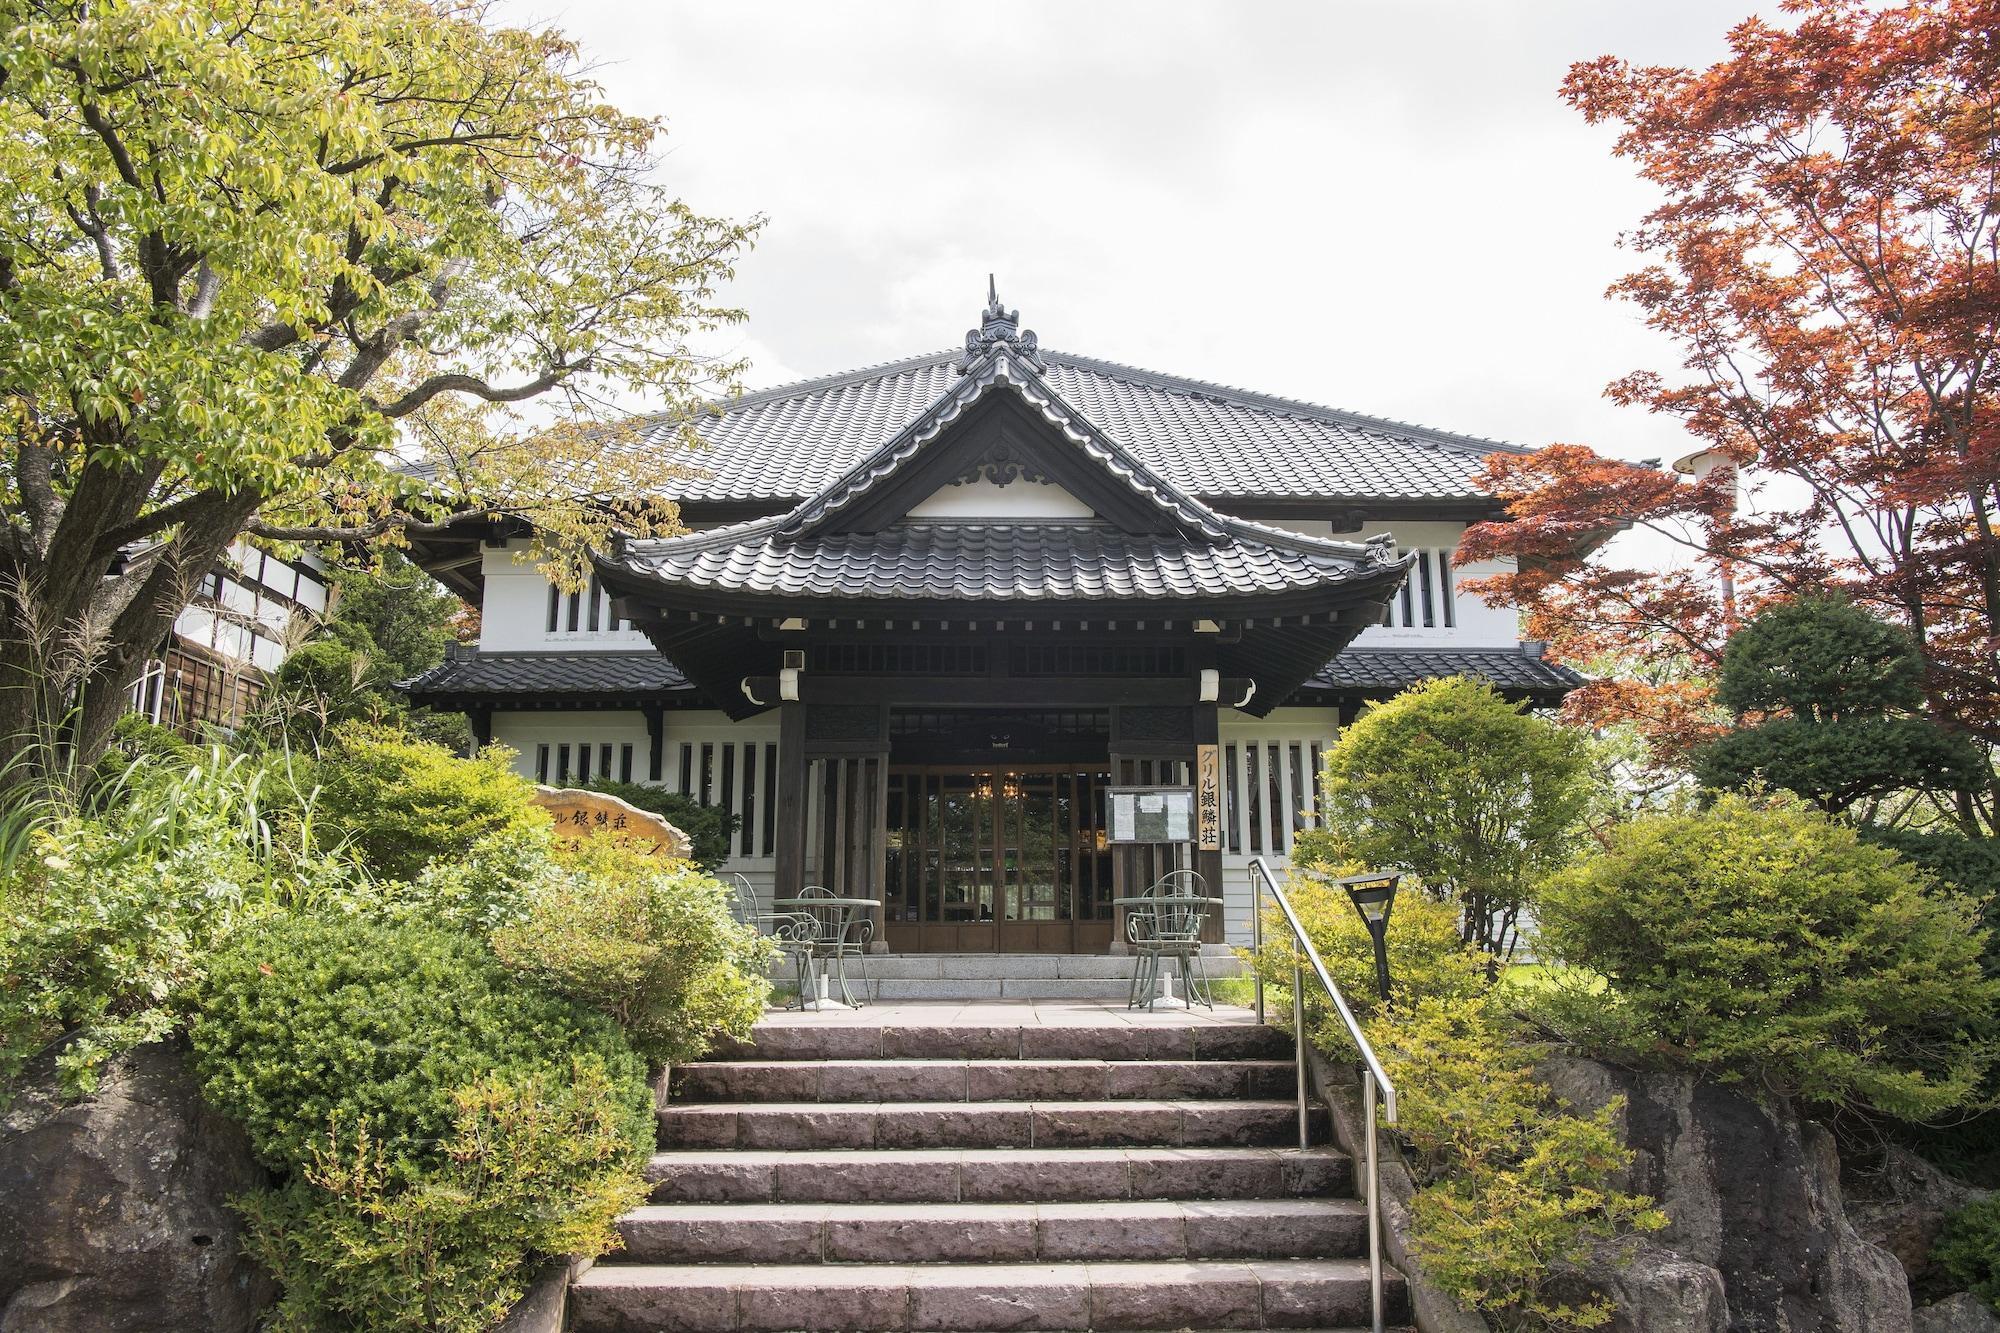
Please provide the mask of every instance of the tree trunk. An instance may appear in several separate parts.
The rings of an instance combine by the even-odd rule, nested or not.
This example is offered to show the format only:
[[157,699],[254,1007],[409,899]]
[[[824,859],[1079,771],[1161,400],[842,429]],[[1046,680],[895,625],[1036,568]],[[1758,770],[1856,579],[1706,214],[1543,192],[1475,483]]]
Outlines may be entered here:
[[149,498],[155,478],[138,472],[112,473],[87,467],[44,549],[8,571],[9,585],[0,591],[0,738],[0,788],[72,777],[95,763],[108,747],[113,726],[126,709],[127,693],[158,649],[197,582],[217,564],[260,503],[257,495],[214,496],[189,511],[169,539],[133,558],[129,569],[111,572],[117,553],[111,534],[132,521]]

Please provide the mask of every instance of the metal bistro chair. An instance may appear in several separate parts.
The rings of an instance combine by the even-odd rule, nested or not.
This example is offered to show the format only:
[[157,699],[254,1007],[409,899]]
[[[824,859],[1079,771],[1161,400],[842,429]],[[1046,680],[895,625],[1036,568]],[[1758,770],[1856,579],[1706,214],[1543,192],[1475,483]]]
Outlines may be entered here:
[[801,912],[782,913],[764,911],[753,886],[741,872],[732,872],[734,890],[731,910],[734,918],[774,942],[782,958],[790,963],[795,979],[795,1001],[802,1010],[807,997],[807,980],[818,932],[818,921],[811,913]]
[[1146,1007],[1150,1012],[1158,998],[1159,980],[1163,962],[1172,960],[1181,979],[1183,999],[1191,1006],[1197,1001],[1214,1008],[1202,955],[1202,933],[1211,907],[1202,876],[1191,870],[1176,870],[1161,877],[1141,896],[1150,901],[1127,910],[1127,935],[1137,959],[1127,1008]]
[[[812,951],[815,957],[827,961],[825,983],[829,993],[837,983],[841,1001],[852,1007],[863,1007],[848,984],[847,960],[864,958],[873,934],[873,917],[837,900],[839,896],[823,886],[807,886],[797,895],[802,899],[834,899],[827,907],[810,907],[803,909],[815,917],[818,927]],[[865,976],[857,973],[856,980],[862,983],[865,992]],[[821,998],[834,998],[829,994]]]

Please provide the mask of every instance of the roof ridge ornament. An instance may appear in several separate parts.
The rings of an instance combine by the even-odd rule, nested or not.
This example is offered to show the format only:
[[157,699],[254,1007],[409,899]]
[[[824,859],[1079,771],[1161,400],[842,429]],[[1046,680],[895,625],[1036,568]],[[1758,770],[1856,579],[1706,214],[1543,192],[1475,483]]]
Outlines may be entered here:
[[989,273],[989,296],[978,327],[967,331],[964,350],[954,367],[961,374],[965,374],[976,361],[997,345],[1006,344],[1036,370],[1044,371],[1048,368],[1040,355],[1037,333],[1021,330],[1018,310],[1008,311],[999,302],[994,274]]

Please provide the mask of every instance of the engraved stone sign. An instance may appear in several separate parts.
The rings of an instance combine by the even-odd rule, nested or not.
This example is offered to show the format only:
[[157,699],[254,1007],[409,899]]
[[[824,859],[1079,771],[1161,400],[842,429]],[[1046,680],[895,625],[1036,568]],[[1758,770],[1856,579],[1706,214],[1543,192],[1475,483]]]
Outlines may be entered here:
[[535,802],[551,813],[558,842],[573,845],[594,834],[608,834],[621,844],[650,855],[679,859],[688,857],[691,845],[687,836],[663,818],[606,793],[570,788],[553,788],[537,784]]

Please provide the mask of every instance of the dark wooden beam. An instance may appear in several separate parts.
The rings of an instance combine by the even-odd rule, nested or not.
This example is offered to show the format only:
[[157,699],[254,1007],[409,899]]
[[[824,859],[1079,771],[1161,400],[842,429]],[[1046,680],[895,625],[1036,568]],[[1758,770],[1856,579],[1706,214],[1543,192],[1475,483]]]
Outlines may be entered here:
[[663,779],[664,750],[664,708],[658,704],[648,704],[642,708],[646,723],[649,741],[648,754],[648,781],[659,782]]
[[778,777],[776,808],[770,814],[777,820],[775,843],[775,897],[796,896],[804,886],[806,770],[806,705],[797,701],[780,704],[780,729],[777,755]]
[[[1193,676],[1166,678],[1096,677],[1003,677],[981,676],[943,677],[814,675],[810,670],[800,677],[800,699],[810,703],[881,703],[902,705],[1019,706],[1050,707],[1123,703],[1152,704],[1188,704],[1196,700],[1199,681]],[[749,686],[766,703],[778,698],[776,677],[752,677]]]

